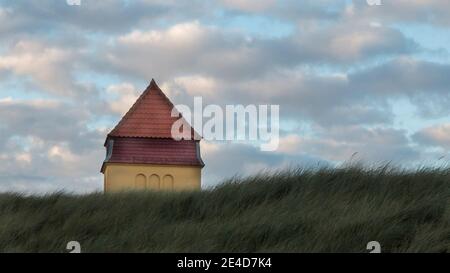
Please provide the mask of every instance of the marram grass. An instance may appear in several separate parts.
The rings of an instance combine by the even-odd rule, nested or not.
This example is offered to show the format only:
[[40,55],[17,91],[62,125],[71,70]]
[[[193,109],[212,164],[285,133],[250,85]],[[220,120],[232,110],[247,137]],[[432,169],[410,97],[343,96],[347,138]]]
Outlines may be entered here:
[[368,241],[379,241],[383,252],[450,252],[450,169],[420,169],[416,171],[405,171],[387,167],[370,169],[351,167],[331,169],[294,169],[273,173],[263,173],[257,176],[245,178],[234,178],[213,189],[200,192],[168,193],[147,192],[135,193],[72,195],[60,193],[43,196],[25,196],[8,193],[0,194],[0,252],[67,252],[66,245],[69,241],[80,241],[82,252],[367,252],[366,247]]

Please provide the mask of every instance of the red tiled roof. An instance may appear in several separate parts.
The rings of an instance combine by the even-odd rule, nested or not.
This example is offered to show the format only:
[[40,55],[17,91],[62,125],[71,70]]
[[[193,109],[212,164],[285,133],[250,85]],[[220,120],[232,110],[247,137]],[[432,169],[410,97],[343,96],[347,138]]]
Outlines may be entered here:
[[[152,79],[151,83],[113,130],[109,133],[108,137],[134,137],[157,138],[172,138],[171,129],[174,122],[180,118],[178,117],[171,117],[171,112],[174,106],[171,102],[157,85],[155,81]],[[193,138],[195,133],[193,129],[186,123],[191,130],[191,137]]]
[[197,147],[198,143],[197,141],[185,140],[178,141],[171,139],[132,138],[114,138],[114,142],[112,150],[112,154],[107,163],[124,163],[147,164],[178,165],[204,166],[198,153]]
[[191,133],[191,140],[174,140],[171,133],[173,123],[181,117],[171,117],[171,112],[174,106],[152,79],[151,83],[119,123],[108,135],[105,144],[107,151],[107,156],[102,166],[101,172],[104,172],[107,163],[147,164],[172,165],[204,166],[200,153],[199,138],[194,139],[194,136],[198,136],[185,120],[185,128],[189,128]]

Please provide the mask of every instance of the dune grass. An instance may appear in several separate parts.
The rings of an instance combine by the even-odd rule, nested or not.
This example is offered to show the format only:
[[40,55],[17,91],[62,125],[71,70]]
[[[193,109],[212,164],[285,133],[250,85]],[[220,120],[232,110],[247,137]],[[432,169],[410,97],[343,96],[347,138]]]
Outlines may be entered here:
[[383,252],[450,252],[450,169],[420,169],[416,171],[406,171],[387,167],[368,169],[350,166],[345,168],[308,170],[304,169],[294,169],[273,173],[263,173],[257,176],[245,178],[233,178],[213,189],[197,192],[164,193],[160,192],[134,192],[114,194],[97,193],[86,195],[71,195],[60,193],[43,196],[25,196],[9,193],[0,194],[0,252],[66,252],[66,243],[73,240],[80,242],[83,252],[368,252],[365,245],[370,241],[379,241]]

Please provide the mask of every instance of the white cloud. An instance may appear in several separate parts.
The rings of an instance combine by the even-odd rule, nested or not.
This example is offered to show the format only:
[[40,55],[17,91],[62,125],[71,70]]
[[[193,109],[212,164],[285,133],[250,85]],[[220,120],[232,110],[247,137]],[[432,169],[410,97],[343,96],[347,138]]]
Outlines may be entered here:
[[73,154],[68,147],[61,146],[57,145],[55,145],[50,148],[48,152],[48,155],[51,160],[59,161],[62,160],[68,163],[72,163],[75,162],[80,159],[80,158]]
[[288,154],[294,154],[298,153],[302,143],[302,138],[298,135],[289,135],[281,138],[279,143],[279,147],[276,152],[280,152]]
[[133,104],[139,97],[139,92],[132,83],[122,83],[121,84],[111,85],[107,88],[107,92],[115,97],[110,103],[110,107],[112,111],[119,114],[123,116],[130,108]]
[[39,41],[21,40],[14,45],[6,54],[0,55],[0,70],[10,71],[19,76],[27,77],[31,77],[36,84],[45,90],[55,94],[71,94],[74,90],[73,80],[71,76],[71,70],[76,54],[69,50],[46,45]]
[[132,45],[142,45],[165,46],[174,49],[176,48],[181,49],[189,48],[201,46],[202,40],[207,34],[208,30],[197,21],[177,24],[163,31],[156,31],[156,30],[144,32],[139,30],[135,30],[128,34],[119,37],[118,42],[123,44]]
[[219,90],[219,83],[214,78],[210,77],[206,77],[198,75],[193,76],[186,76],[178,77],[174,78],[172,82],[167,83],[165,86],[171,90],[178,89],[184,90],[190,97],[197,96],[213,96],[215,91]]
[[30,153],[21,153],[16,155],[16,160],[20,162],[30,164],[32,160],[32,157]]

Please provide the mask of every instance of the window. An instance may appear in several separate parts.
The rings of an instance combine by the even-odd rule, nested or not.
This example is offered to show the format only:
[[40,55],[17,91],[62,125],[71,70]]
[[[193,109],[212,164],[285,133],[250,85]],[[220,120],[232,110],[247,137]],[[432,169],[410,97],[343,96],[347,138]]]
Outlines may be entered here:
[[143,174],[138,174],[135,179],[135,188],[138,189],[145,189],[146,187],[146,176]]
[[107,154],[106,152],[106,157],[105,162],[109,161],[111,158],[114,144],[114,140],[110,139],[109,139],[107,143],[106,150]]
[[168,190],[173,190],[174,188],[174,180],[173,176],[169,175],[165,175],[163,179],[163,189]]
[[153,190],[159,190],[160,188],[160,177],[158,175],[154,174],[152,174],[149,179],[147,186],[148,189]]

